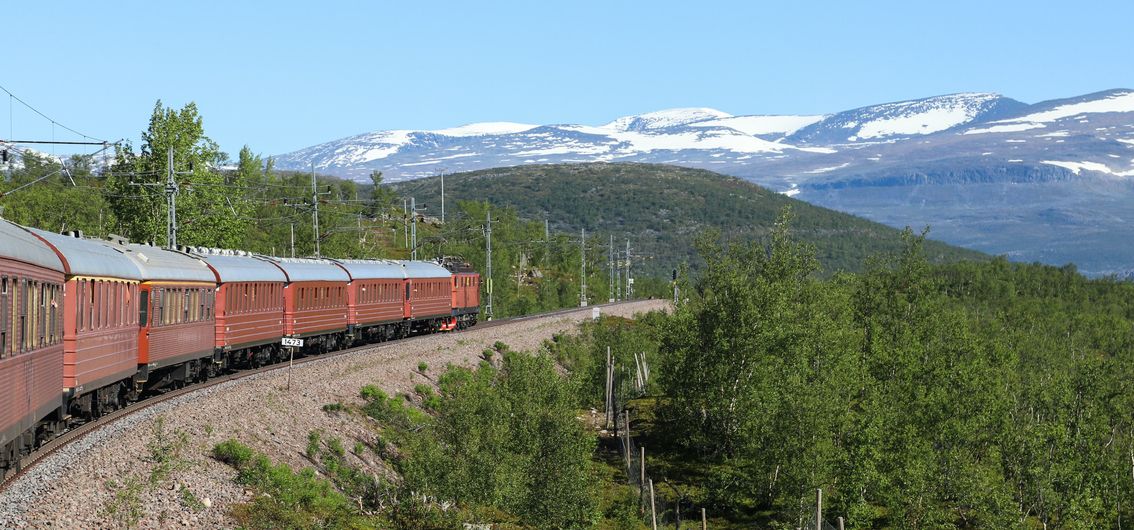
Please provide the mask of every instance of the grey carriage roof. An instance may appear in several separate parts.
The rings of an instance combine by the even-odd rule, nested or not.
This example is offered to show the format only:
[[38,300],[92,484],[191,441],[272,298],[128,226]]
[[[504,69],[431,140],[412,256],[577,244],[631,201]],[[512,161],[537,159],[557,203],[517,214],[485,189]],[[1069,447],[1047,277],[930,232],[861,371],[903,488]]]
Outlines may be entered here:
[[262,256],[263,259],[269,260],[274,263],[286,273],[288,282],[307,281],[336,281],[349,282],[350,278],[347,272],[329,260],[321,259],[297,258],[285,258]]
[[452,275],[448,270],[432,262],[417,261],[399,260],[395,262],[402,264],[405,268],[407,278],[415,279],[418,278],[450,278]]
[[20,226],[0,219],[0,256],[57,271],[64,271],[59,258],[50,247]]
[[216,283],[215,276],[205,263],[198,259],[178,252],[172,252],[153,246],[130,243],[126,244],[112,241],[105,241],[104,244],[121,252],[132,261],[140,271],[143,281],[187,281]]
[[403,279],[407,278],[405,268],[401,263],[385,260],[359,260],[337,259],[333,262],[335,262],[347,270],[352,280],[367,279]]
[[142,280],[141,272],[134,262],[119,251],[107,245],[104,241],[93,239],[86,239],[73,236],[49,232],[33,228],[27,229],[45,240],[59,252],[66,259],[64,271],[71,276],[98,276],[136,280]]
[[287,282],[287,277],[280,268],[265,260],[243,251],[228,250],[199,247],[194,247],[189,249],[190,254],[205,262],[215,273],[221,282]]

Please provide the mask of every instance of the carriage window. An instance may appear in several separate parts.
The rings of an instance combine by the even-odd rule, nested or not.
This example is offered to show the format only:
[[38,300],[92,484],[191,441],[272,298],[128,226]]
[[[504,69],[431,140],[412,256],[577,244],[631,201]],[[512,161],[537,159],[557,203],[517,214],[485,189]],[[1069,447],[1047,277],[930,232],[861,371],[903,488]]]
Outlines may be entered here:
[[97,296],[96,281],[92,279],[93,280],[89,280],[88,286],[90,293],[88,311],[88,328],[92,330],[98,328],[97,301]]
[[20,300],[19,305],[20,309],[19,324],[19,331],[20,343],[19,352],[27,351],[28,342],[27,323],[27,305],[26,301],[28,297],[28,286],[26,280],[21,279],[20,284]]
[[75,281],[75,294],[78,301],[75,305],[77,320],[77,326],[76,324],[77,331],[84,331],[86,323],[84,321],[83,300],[85,300],[85,282],[79,281]]
[[148,311],[149,295],[148,291],[142,290],[139,294],[139,300],[138,323],[140,327],[145,327],[147,324]]
[[40,282],[36,282],[37,297],[35,307],[37,314],[36,322],[37,330],[37,347],[44,347],[47,343],[47,306],[46,302],[47,286]]
[[0,280],[0,358],[7,357],[8,351],[8,327],[7,323],[9,314],[8,293],[8,276],[3,276]]
[[50,285],[47,290],[48,296],[46,305],[48,313],[48,327],[47,331],[48,339],[48,344],[55,344],[57,341],[57,312],[56,293],[57,287],[54,285]]
[[157,326],[161,324],[162,314],[160,290],[151,291],[142,291],[140,294],[147,296],[146,304],[149,309],[148,319],[149,317],[150,326]]

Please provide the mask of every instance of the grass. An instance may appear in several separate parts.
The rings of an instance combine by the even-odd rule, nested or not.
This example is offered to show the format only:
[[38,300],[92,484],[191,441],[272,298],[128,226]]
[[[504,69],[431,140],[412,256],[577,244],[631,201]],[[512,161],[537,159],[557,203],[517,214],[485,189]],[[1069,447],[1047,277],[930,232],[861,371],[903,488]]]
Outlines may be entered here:
[[196,495],[193,491],[186,487],[183,487],[180,492],[181,494],[181,504],[192,511],[197,512],[201,511],[205,509],[205,505]]
[[229,439],[213,448],[213,457],[237,469],[237,482],[255,490],[257,494],[252,501],[235,507],[233,514],[241,527],[249,529],[368,528],[378,527],[378,520],[361,512],[356,502],[338,490],[332,482],[318,477],[313,469],[307,468],[297,472],[285,464],[273,464],[268,458],[235,440]]
[[308,443],[305,450],[305,454],[309,459],[314,460],[320,448],[321,434],[319,430],[314,430],[308,433]]
[[189,441],[187,433],[177,430],[171,434],[166,432],[164,416],[159,415],[155,419],[153,426],[153,437],[147,444],[148,454],[146,460],[153,464],[149,478],[150,485],[156,485],[168,479],[174,471],[188,467],[189,461],[182,457],[182,450],[187,446]]
[[143,483],[135,478],[130,478],[120,485],[114,481],[107,481],[106,488],[115,492],[113,498],[103,506],[103,511],[107,516],[117,527],[128,528],[136,528],[144,513],[140,495],[143,488]]

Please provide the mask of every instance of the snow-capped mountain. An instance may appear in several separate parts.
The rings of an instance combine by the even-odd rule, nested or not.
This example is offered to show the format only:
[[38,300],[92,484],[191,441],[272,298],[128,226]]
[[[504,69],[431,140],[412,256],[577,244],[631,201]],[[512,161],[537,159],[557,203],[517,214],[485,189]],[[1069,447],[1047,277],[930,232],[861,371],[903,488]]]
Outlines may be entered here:
[[823,116],[733,116],[714,108],[673,109],[621,117],[602,125],[557,124],[540,126],[505,122],[480,123],[439,130],[395,130],[374,132],[341,139],[276,157],[277,168],[292,169],[316,168],[320,172],[362,179],[373,170],[382,170],[390,182],[432,175],[443,169],[455,171],[531,163],[606,161],[649,161],[694,164],[699,156],[735,156],[751,158],[755,154],[779,155],[787,151],[828,153],[827,148],[791,145],[782,141],[789,134],[808,124],[821,120]]
[[936,237],[989,252],[1054,263],[1077,262],[1085,271],[1100,273],[1134,271],[1134,249],[1118,251],[1117,236],[1134,239],[1134,95],[1134,90],[1112,90],[1029,105],[997,94],[965,93],[869,106],[830,114],[789,116],[733,115],[711,108],[673,109],[621,117],[599,125],[563,124],[478,123],[448,129],[379,131],[336,140],[276,157],[276,168],[308,170],[313,163],[319,172],[364,180],[372,170],[381,170],[390,182],[450,172],[529,164],[592,162],[651,162],[697,167],[742,177],[789,195],[894,225],[932,225]]
[[714,166],[732,162],[750,165],[803,153],[833,154],[844,148],[897,139],[922,136],[1010,116],[1028,105],[995,94],[966,93],[864,107],[828,115],[777,116],[757,115],[733,115],[711,108],[672,109],[620,117],[602,125],[562,124],[537,125],[505,122],[480,123],[439,130],[394,130],[374,132],[336,140],[276,157],[277,168],[303,169],[312,167],[327,173],[362,179],[372,170],[380,170],[392,181],[433,175],[443,168],[452,171],[534,163],[598,161],[641,161]]

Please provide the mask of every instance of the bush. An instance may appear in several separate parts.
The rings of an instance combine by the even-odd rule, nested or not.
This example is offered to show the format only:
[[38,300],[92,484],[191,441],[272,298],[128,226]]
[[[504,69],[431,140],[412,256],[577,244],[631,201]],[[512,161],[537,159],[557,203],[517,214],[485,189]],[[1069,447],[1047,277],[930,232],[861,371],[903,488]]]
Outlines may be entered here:
[[321,438],[320,431],[314,430],[308,433],[308,443],[305,452],[306,456],[310,459],[314,459],[319,451]]
[[418,409],[407,405],[405,399],[399,396],[389,397],[383,392],[372,386],[363,388],[362,395],[367,402],[362,408],[364,413],[374,419],[398,430],[405,431],[419,426],[428,423],[430,417]]
[[248,462],[252,458],[254,453],[251,448],[231,438],[221,443],[216,445],[213,450],[213,457],[218,460],[234,467],[239,468]]
[[307,468],[297,473],[285,464],[273,465],[266,456],[256,453],[246,446],[230,439],[214,447],[213,451],[214,457],[238,469],[237,482],[261,492],[251,502],[234,508],[233,515],[242,527],[252,529],[373,528],[379,522],[359,513],[356,503],[335,489],[331,483],[316,476],[313,470]]
[[360,391],[360,397],[367,401],[384,400],[387,398],[387,394],[378,387],[374,385],[365,385]]
[[492,509],[515,517],[521,525],[558,528],[591,527],[598,519],[598,501],[591,458],[596,443],[575,417],[576,387],[559,375],[549,357],[506,352],[500,370],[485,364],[474,370],[452,367],[439,380],[441,395],[437,417],[421,433],[403,438],[404,457],[399,463],[407,489],[454,501],[469,509]]

